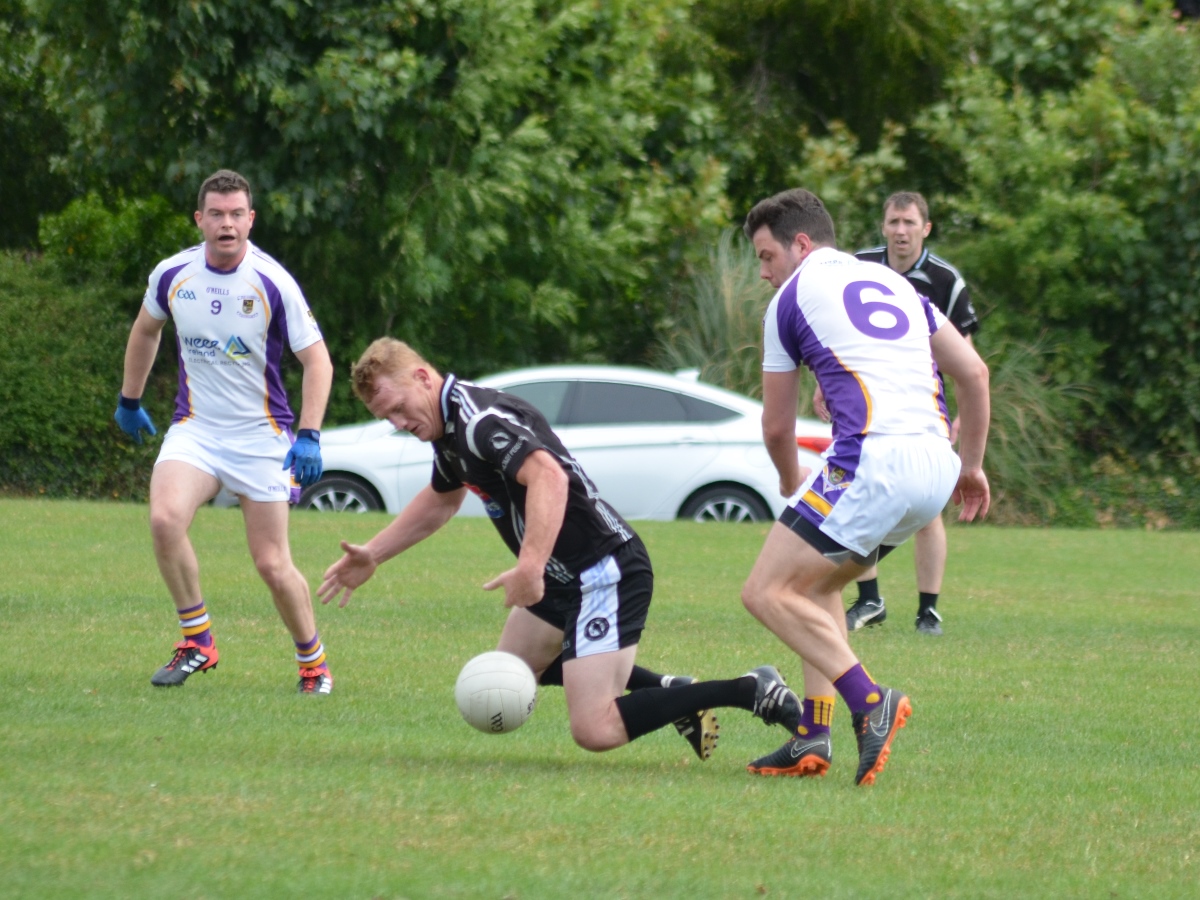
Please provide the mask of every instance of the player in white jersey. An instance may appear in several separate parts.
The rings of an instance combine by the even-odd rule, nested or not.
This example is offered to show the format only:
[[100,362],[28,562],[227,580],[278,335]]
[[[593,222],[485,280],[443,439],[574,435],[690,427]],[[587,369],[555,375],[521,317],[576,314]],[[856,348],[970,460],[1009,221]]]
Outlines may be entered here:
[[[950,496],[964,505],[960,520],[986,514],[991,494],[982,467],[989,415],[988,372],[985,364],[956,330],[897,273],[836,250],[834,226],[820,199],[798,188],[761,201],[748,215],[744,229],[760,259],[762,276],[778,289],[764,319],[763,430],[788,507],[774,526],[742,591],[745,607],[802,658],[805,685],[802,718],[794,736],[779,750],[750,764],[750,771],[762,774],[824,775],[832,758],[830,726],[836,691],[850,708],[860,749],[856,784],[872,784],[888,758],[893,737],[912,712],[908,696],[880,685],[869,676],[849,647],[841,599],[842,588],[939,514]],[[802,363],[813,370],[832,418],[833,440],[818,472],[800,467],[794,433]],[[961,461],[952,450],[939,370],[956,378],[961,410]]]
[[[183,636],[170,659],[150,680],[156,686],[180,685],[194,672],[217,668],[219,656],[200,586],[198,563],[187,533],[197,510],[224,486],[239,497],[251,555],[295,644],[302,693],[328,694],[333,683],[315,621],[308,583],[292,562],[287,534],[289,502],[322,474],[319,435],[332,380],[332,365],[322,337],[298,284],[279,263],[249,243],[254,214],[249,183],[234,171],[221,170],[209,177],[200,188],[195,218],[204,242],[161,262],[151,275],[144,300],[127,342],[123,381],[115,417],[120,427],[140,444],[142,431],[156,432],[140,402],[167,318],[175,320],[180,383],[172,421],[150,479],[150,517],[156,560],[174,602]],[[302,411],[296,434],[279,367],[286,344],[303,366]]]

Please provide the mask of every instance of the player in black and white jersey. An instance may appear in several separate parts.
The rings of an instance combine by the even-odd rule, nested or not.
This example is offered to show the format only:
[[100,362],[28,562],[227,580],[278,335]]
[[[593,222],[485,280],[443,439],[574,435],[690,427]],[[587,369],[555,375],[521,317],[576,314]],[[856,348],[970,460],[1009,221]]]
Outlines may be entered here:
[[739,707],[794,731],[801,713],[800,702],[771,666],[763,666],[740,678],[696,683],[683,678],[668,686],[661,676],[635,666],[636,648],[645,624],[653,589],[653,572],[647,551],[632,527],[609,506],[538,410],[520,398],[443,375],[405,343],[384,337],[371,345],[352,369],[353,389],[372,413],[435,447],[432,480],[391,523],[364,545],[341,544],[344,555],[328,569],[317,593],[325,604],[341,594],[340,606],[386,561],[433,534],[457,512],[469,490],[478,495],[498,532],[517,558],[516,565],[483,585],[484,590],[503,590],[509,613],[497,647],[525,659],[542,683],[564,685],[573,739],[585,750],[607,751],[674,722],[703,760],[717,741],[713,707]]
[[[886,245],[856,252],[856,258],[882,264],[903,275],[919,294],[928,298],[970,343],[980,324],[966,282],[956,268],[923,245],[932,228],[926,199],[918,192],[897,192],[884,202],[881,229]],[[936,607],[942,584],[947,554],[947,540],[943,520],[938,516],[914,536],[914,548],[918,593],[917,632],[933,636],[942,635],[941,616]],[[872,567],[857,583],[859,596],[845,614],[849,631],[883,622],[886,617],[885,602],[879,591],[876,568]],[[814,406],[823,417],[828,417],[818,389],[814,397]],[[950,435],[952,443],[957,441],[960,420],[956,418],[951,422]]]

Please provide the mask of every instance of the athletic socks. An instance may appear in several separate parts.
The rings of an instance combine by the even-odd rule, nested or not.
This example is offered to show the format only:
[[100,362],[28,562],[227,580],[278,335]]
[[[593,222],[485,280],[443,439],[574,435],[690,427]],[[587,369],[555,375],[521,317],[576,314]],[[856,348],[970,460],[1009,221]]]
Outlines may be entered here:
[[800,724],[797,731],[800,736],[805,737],[830,733],[832,719],[834,708],[834,697],[828,696],[809,697],[805,696],[803,703],[803,712]]
[[212,646],[213,638],[210,628],[210,620],[203,600],[199,605],[183,610],[177,610],[179,624],[185,641],[191,641],[202,647]]
[[918,617],[925,613],[929,609],[935,608],[938,600],[939,594],[937,593],[919,592],[919,600]]
[[679,687],[665,688],[660,687],[641,689],[617,698],[615,702],[631,741],[677,720],[693,714],[698,710],[720,707],[736,707],[752,711],[757,683],[754,677],[744,676],[736,679],[700,682]]
[[835,688],[845,701],[852,713],[867,713],[882,702],[882,694],[878,684],[871,678],[860,664],[856,664],[833,682]]
[[873,602],[881,600],[880,596],[878,582],[877,578],[857,582],[858,592],[858,601],[864,600]]
[[295,641],[296,651],[296,660],[301,668],[316,669],[326,664],[326,656],[323,645],[317,632],[308,642]]

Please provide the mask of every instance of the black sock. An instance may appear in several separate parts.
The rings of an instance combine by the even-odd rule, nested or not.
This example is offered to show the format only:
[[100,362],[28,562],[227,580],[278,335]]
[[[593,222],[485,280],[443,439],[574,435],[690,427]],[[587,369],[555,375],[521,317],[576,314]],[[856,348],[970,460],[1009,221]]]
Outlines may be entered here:
[[662,687],[662,675],[651,670],[635,665],[632,670],[626,686],[627,690],[632,691]]
[[919,603],[918,616],[922,614],[928,609],[932,609],[936,607],[939,594],[937,593],[919,592]]
[[877,601],[881,599],[879,594],[878,579],[874,578],[857,582],[858,590],[858,600]]
[[744,676],[736,679],[701,682],[681,687],[644,689],[616,698],[616,704],[631,741],[699,710],[717,707],[735,707],[752,710],[757,683],[753,677]]

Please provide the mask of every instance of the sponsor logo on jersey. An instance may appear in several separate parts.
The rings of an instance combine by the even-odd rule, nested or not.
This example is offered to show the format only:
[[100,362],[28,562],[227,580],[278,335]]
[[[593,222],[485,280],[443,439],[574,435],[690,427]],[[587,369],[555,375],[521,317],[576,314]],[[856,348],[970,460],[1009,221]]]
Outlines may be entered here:
[[228,289],[210,286],[206,286],[206,293],[223,296],[227,296],[229,293]]
[[586,623],[584,630],[584,636],[591,641],[597,641],[603,639],[607,634],[610,628],[610,624],[608,620],[601,617],[597,617],[592,619]]
[[497,431],[492,435],[490,440],[492,445],[497,452],[502,452],[512,443],[512,436],[503,431]]
[[475,485],[465,484],[468,489],[479,497],[489,518],[494,519],[499,519],[504,517],[505,511],[501,504],[494,499]]
[[232,359],[238,359],[249,356],[251,353],[239,336],[233,335],[228,340],[223,348],[223,352]]
[[188,337],[180,339],[185,346],[192,349],[203,350],[215,349],[218,345],[218,341],[212,339]]

